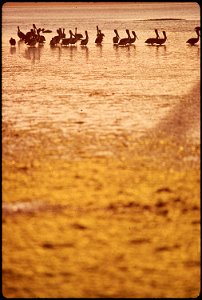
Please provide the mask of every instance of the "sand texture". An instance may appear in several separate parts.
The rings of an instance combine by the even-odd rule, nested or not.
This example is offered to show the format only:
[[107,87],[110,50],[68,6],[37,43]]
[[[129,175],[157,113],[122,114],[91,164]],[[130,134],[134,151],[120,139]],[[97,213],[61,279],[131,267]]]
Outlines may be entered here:
[[[3,197],[3,258],[2,262],[3,274],[3,295],[8,298],[41,297],[61,298],[78,297],[109,297],[113,298],[124,297],[196,297],[200,291],[200,163],[199,117],[200,113],[199,98],[200,92],[198,84],[157,126],[139,138],[124,131],[119,134],[109,133],[102,137],[94,132],[82,131],[65,136],[61,130],[52,129],[52,136],[38,129],[35,133],[25,129],[15,129],[12,123],[2,123],[3,149],[2,175]],[[40,124],[44,129],[46,124]]]

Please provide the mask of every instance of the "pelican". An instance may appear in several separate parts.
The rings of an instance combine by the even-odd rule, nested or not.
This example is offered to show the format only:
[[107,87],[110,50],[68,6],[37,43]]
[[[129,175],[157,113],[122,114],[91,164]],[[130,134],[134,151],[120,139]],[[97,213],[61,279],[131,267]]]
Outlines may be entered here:
[[71,45],[75,45],[76,43],[79,39],[80,38],[75,37],[75,35],[71,32],[73,31],[69,30],[70,35],[70,39],[69,44]]
[[34,29],[32,29],[26,33],[25,38],[24,40],[26,44],[28,44],[30,40],[35,39],[36,39],[37,36]]
[[200,27],[196,27],[195,29],[197,36],[196,38],[191,38],[185,42],[188,43],[192,46],[196,44],[199,40],[199,35],[200,37],[199,30],[200,32]]
[[15,46],[16,44],[16,40],[11,37],[9,41],[11,46]]
[[63,46],[69,46],[67,45],[71,44],[73,38],[75,38],[71,30],[69,30],[70,37],[68,38],[63,38],[61,44]]
[[96,44],[101,44],[103,40],[104,35],[105,36],[101,31],[100,29],[99,32],[95,41]]
[[38,41],[36,40],[38,39],[33,37],[29,39],[26,43],[27,45],[31,47],[35,47],[35,46]]
[[42,29],[42,33],[52,33],[52,30],[47,30],[49,29],[45,30],[43,27]]
[[138,40],[138,38],[136,34],[135,31],[132,31],[132,33],[134,37],[130,39],[130,44],[135,43],[137,37]]
[[156,29],[155,28],[156,38],[148,38],[145,42],[145,43],[150,44],[154,45],[152,44],[156,43],[156,40],[160,38],[159,37],[158,30]]
[[17,35],[18,33],[18,37],[21,39],[19,40],[25,40],[25,36],[27,36],[21,31],[20,30],[19,26],[17,26],[18,30]]
[[128,36],[127,38],[124,38],[119,41],[118,45],[125,46],[129,43],[130,43],[131,37],[128,29],[126,29],[126,32]]
[[120,38],[117,30],[115,28],[114,31],[116,35],[117,36],[113,37],[113,44],[118,44]]
[[44,36],[39,34],[41,33],[40,32],[42,31],[40,27],[38,30],[37,28],[37,39],[40,44],[44,43],[46,40]]
[[103,40],[104,35],[105,36],[98,27],[97,25],[96,29],[97,27],[97,36],[95,42],[97,44],[101,44]]
[[96,28],[97,32],[97,37],[99,34],[99,28],[97,24]]
[[74,33],[75,38],[80,39],[84,38],[83,37],[83,35],[79,33],[77,33],[77,26],[75,29],[75,35]]
[[57,31],[58,35],[53,37],[50,42],[51,47],[52,46],[56,46],[56,43],[57,45],[60,41],[62,37],[62,31],[60,27],[58,30],[57,28]]
[[165,43],[167,39],[166,33],[167,32],[163,31],[162,32],[164,36],[164,38],[160,38],[156,39],[155,43],[158,45],[161,45]]
[[65,30],[65,28],[61,29],[63,28],[60,28],[57,30],[58,34],[61,38],[62,39],[66,37]]
[[86,38],[81,40],[81,41],[80,45],[85,46],[87,45],[89,38],[88,37],[88,33],[89,32],[85,31]]
[[35,24],[33,24],[34,31],[36,32],[37,30],[37,28]]
[[57,36],[55,36],[51,39],[50,44],[52,46],[54,46],[60,42],[61,38],[59,35]]

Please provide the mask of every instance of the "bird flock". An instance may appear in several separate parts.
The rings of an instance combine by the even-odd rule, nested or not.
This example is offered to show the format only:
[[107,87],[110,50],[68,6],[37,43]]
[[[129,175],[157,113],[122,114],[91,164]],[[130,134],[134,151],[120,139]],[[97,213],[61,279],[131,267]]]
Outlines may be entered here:
[[[58,45],[65,46],[69,46],[76,45],[79,41],[81,46],[87,46],[89,39],[88,33],[89,32],[85,31],[85,36],[77,32],[77,28],[76,26],[74,34],[72,30],[69,30],[69,37],[66,37],[65,28],[60,28],[56,30],[57,34],[50,40],[50,46],[54,47]],[[43,28],[37,28],[34,23],[32,28],[27,33],[23,33],[17,25],[17,34],[21,42],[23,40],[25,44],[31,47],[35,47],[37,43],[39,44],[43,44],[47,41],[43,34],[48,33],[52,33],[52,30],[46,30]],[[132,37],[130,32],[127,28],[126,31],[127,37],[120,38],[119,34],[117,29],[114,29],[115,36],[112,38],[113,45],[120,46],[126,46],[134,44],[137,38],[136,32],[132,30]],[[157,29],[155,29],[156,36],[152,38],[149,38],[144,42],[149,45],[164,45],[167,39],[166,32],[162,30],[163,37],[160,37]],[[200,34],[200,27],[195,27],[195,31],[197,36],[189,39],[185,42],[192,46],[196,44],[199,40]],[[95,44],[101,45],[105,36],[101,30],[98,26],[96,27],[97,33],[95,40]],[[11,37],[9,41],[11,46],[16,46],[16,40]]]

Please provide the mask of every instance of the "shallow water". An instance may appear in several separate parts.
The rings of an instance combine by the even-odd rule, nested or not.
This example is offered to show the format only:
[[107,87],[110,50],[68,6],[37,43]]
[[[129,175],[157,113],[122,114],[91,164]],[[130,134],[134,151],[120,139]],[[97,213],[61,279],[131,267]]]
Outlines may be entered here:
[[[49,131],[50,127],[60,128],[65,133],[83,131],[95,131],[101,134],[112,132],[118,133],[123,130],[141,135],[154,126],[185,96],[199,79],[200,59],[200,50],[199,45],[191,47],[186,44],[186,39],[196,35],[193,28],[199,25],[199,6],[195,3],[185,3],[183,8],[180,4],[165,5],[159,4],[154,5],[129,3],[125,5],[104,6],[100,4],[95,5],[80,5],[36,7],[32,6],[24,7],[13,7],[3,6],[2,33],[2,58],[3,65],[2,106],[3,122],[11,122],[15,128],[30,129],[37,131],[37,126],[43,124],[38,130]],[[82,48],[79,44],[75,47],[60,47],[50,48],[49,43],[52,36],[56,35],[56,28],[64,27],[67,35],[70,28],[74,30],[75,26],[84,34],[84,30],[88,30],[90,39],[87,47]],[[54,32],[45,34],[46,42],[44,46],[32,48],[17,40],[17,24],[24,33],[31,28],[33,23],[39,27],[50,28]],[[134,45],[127,47],[113,47],[112,42],[114,28],[117,28],[121,37],[126,36],[125,29],[135,30],[138,37]],[[147,46],[144,42],[148,37],[154,37],[154,28],[158,28],[161,35],[161,30],[166,30],[168,39],[163,47]],[[96,46],[94,42],[96,35],[96,24],[100,27],[105,35],[103,46]],[[11,48],[8,42],[11,36],[18,41],[15,48]],[[181,20],[163,20],[163,18],[177,18]],[[152,18],[160,20],[147,20]]]

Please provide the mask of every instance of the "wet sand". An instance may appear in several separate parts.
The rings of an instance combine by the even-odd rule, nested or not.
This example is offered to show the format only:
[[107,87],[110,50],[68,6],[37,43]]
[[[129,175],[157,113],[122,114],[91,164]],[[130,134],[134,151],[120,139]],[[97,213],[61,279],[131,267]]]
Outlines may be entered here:
[[109,133],[101,137],[94,132],[81,131],[64,136],[62,130],[53,128],[47,136],[43,130],[47,124],[41,124],[37,131],[14,129],[12,123],[2,123],[3,141],[3,292],[5,297],[49,297],[53,298],[86,297],[135,297],[197,297],[200,291],[200,159],[199,116],[200,112],[199,97],[200,93],[198,84],[157,126],[140,138],[123,130],[120,134]]

